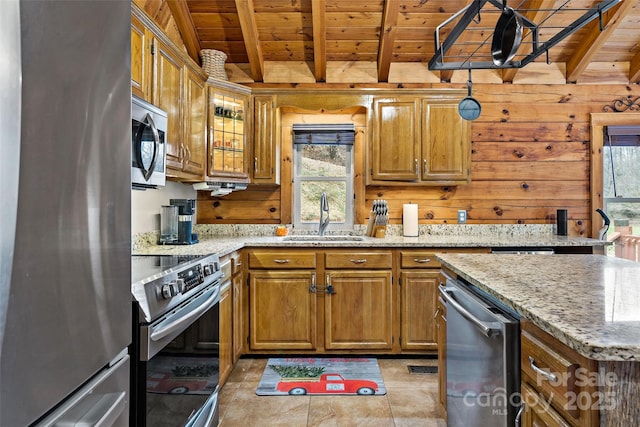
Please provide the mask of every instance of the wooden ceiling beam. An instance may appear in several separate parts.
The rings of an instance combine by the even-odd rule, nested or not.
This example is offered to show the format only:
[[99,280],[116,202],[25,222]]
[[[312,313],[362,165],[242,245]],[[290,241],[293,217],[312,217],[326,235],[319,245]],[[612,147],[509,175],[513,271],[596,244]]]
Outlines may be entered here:
[[312,3],[313,48],[314,50],[314,73],[316,82],[326,82],[327,65],[326,54],[326,18],[325,14],[326,8],[326,0],[314,0]]
[[[520,8],[528,11],[523,14],[526,18],[533,22],[542,22],[548,16],[549,16],[555,4],[555,0],[531,0],[524,3]],[[520,69],[518,68],[502,69],[502,78],[503,82],[512,83],[516,75]],[[527,43],[523,43],[518,50],[516,56],[523,53],[528,45]],[[531,32],[525,28],[523,35],[523,40],[526,40],[528,34]]]
[[379,45],[377,66],[378,82],[387,82],[389,75],[394,43],[398,17],[399,3],[397,0],[385,0],[379,40]]
[[200,62],[199,53],[201,49],[200,42],[195,30],[195,26],[192,20],[190,12],[187,5],[186,0],[167,0],[168,5],[171,12],[188,54],[198,65]]
[[264,60],[260,47],[260,43],[254,10],[255,10],[253,0],[235,0],[236,7],[246,50],[249,61],[252,77],[255,82],[262,82],[264,77]]
[[630,62],[629,77],[629,82],[632,83],[640,83],[640,52],[638,52],[632,59]]
[[624,0],[609,11],[604,13],[602,19],[603,28],[601,32],[599,19],[595,19],[586,26],[587,30],[585,37],[577,43],[578,48],[574,52],[567,62],[566,69],[566,79],[567,83],[575,83],[604,44],[626,15],[637,3],[631,0]]

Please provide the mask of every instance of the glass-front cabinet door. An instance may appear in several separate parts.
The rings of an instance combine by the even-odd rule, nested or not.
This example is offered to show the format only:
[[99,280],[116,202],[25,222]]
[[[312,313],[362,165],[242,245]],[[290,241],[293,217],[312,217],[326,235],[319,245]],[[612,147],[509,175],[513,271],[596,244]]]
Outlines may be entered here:
[[212,178],[229,177],[238,178],[249,181],[249,174],[247,160],[247,151],[246,136],[248,132],[247,121],[248,95],[225,91],[210,85],[209,90],[209,109],[208,156],[207,175]]

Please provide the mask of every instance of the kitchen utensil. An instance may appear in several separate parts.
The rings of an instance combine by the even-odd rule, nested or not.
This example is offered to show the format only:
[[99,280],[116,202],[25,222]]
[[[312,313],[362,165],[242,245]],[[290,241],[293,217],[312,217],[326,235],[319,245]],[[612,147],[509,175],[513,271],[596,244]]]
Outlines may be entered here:
[[481,106],[479,102],[471,95],[472,90],[471,69],[469,69],[468,90],[468,96],[464,98],[459,102],[458,109],[459,115],[465,120],[471,121],[477,119],[481,112]]
[[603,226],[602,226],[598,232],[598,239],[601,240],[606,240],[606,237],[608,229],[610,225],[610,220],[603,210],[599,208],[595,211],[600,214],[604,222]]
[[492,60],[495,65],[501,66],[510,61],[515,55],[522,41],[523,25],[522,16],[513,9],[507,6],[505,0],[503,3],[503,9],[494,31],[491,50]]

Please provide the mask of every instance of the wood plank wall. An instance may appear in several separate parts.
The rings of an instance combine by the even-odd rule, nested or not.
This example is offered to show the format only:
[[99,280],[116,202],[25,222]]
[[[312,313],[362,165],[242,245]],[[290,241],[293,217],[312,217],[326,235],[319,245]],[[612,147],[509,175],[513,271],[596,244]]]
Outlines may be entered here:
[[[623,84],[589,85],[474,84],[472,95],[482,103],[482,115],[472,123],[472,184],[452,187],[376,186],[365,187],[365,198],[358,202],[358,212],[367,212],[373,200],[382,198],[389,202],[391,223],[402,223],[402,204],[410,202],[419,204],[420,223],[455,223],[458,209],[467,209],[469,223],[554,223],[557,208],[568,208],[570,235],[589,236],[591,228],[591,210],[589,182],[590,154],[589,113],[602,111],[604,106],[621,97],[640,97],[640,86]],[[281,194],[291,194],[283,188],[289,184],[284,182],[281,187],[263,187],[250,185],[248,190],[213,199],[205,192],[198,192],[198,223],[287,223],[290,219],[290,212],[283,212],[280,207],[291,205],[281,200]],[[283,156],[282,168],[290,166],[290,159]],[[359,213],[357,223],[365,223],[367,217]]]

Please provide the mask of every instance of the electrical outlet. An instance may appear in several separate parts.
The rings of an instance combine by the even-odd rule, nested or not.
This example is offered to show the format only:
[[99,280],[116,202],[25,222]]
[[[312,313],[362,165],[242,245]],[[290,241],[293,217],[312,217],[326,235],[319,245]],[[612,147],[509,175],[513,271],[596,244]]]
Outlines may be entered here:
[[467,214],[466,210],[458,210],[458,223],[461,224],[465,224],[467,220]]

